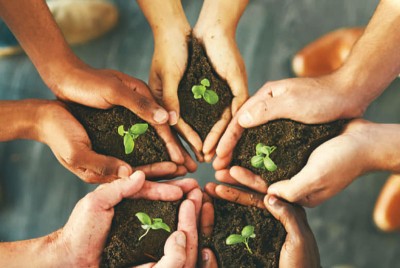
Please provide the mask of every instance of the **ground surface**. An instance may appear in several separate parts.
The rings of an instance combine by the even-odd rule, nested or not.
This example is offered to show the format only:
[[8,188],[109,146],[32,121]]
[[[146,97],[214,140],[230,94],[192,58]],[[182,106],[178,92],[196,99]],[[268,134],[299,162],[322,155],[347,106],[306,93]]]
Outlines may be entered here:
[[[250,92],[254,92],[266,81],[292,76],[289,66],[289,58],[303,45],[324,33],[339,27],[363,25],[367,23],[377,4],[378,0],[252,0],[239,25],[237,39],[247,67]],[[16,141],[0,144],[0,241],[9,241],[37,237],[53,231],[64,225],[75,203],[93,187],[84,184],[60,165],[47,147],[38,143],[26,141]],[[400,248],[400,234],[382,234],[374,226],[371,218],[374,202],[388,174],[384,173],[374,173],[361,178],[336,197],[317,208],[308,210],[310,224],[316,236],[320,250],[323,267],[337,267],[345,265],[352,267],[400,267],[400,259],[398,255]],[[92,66],[112,68],[134,75],[147,81],[153,47],[150,29],[135,1],[118,0],[117,4],[121,9],[121,20],[115,31],[97,41],[75,48],[75,52]],[[32,65],[25,55],[0,60],[0,99],[45,98],[55,98],[46,88]],[[400,123],[400,80],[396,80],[386,91],[366,112],[366,118],[378,122]],[[202,1],[187,0],[183,2],[190,21],[194,25]],[[209,165],[201,165],[196,175],[204,181],[213,180],[213,172]]]

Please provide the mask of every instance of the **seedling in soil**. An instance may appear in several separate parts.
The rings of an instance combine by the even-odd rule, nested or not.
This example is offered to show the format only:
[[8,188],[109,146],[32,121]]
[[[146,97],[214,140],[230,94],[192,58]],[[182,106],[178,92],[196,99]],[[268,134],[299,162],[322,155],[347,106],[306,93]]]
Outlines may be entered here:
[[170,228],[166,223],[165,224],[161,218],[155,218],[151,219],[149,215],[143,212],[139,212],[134,215],[139,219],[139,221],[142,223],[141,227],[146,231],[143,235],[139,237],[139,241],[145,236],[147,235],[150,230],[151,229],[155,230],[162,229],[168,232],[171,232]]
[[251,162],[252,167],[268,169],[267,170],[272,172],[276,170],[277,168],[276,164],[273,161],[270,157],[270,154],[276,150],[276,146],[268,146],[262,143],[258,143],[256,147],[256,155],[252,157]]
[[243,243],[245,244],[246,248],[250,254],[253,254],[248,244],[250,238],[255,238],[256,236],[254,232],[254,226],[248,225],[242,229],[241,234],[231,234],[226,240],[226,244],[228,245],[232,245],[236,244]]
[[118,134],[124,138],[124,140],[125,154],[129,154],[132,153],[135,146],[135,141],[138,137],[146,132],[148,128],[148,124],[146,123],[137,123],[139,124],[135,124],[125,132],[124,127],[125,126],[121,125],[118,128]]
[[210,81],[206,78],[205,78],[201,80],[200,85],[194,85],[192,88],[192,92],[193,94],[195,99],[199,99],[203,98],[206,102],[212,105],[216,104],[219,100],[219,97],[216,92],[210,89],[206,89],[210,87]]

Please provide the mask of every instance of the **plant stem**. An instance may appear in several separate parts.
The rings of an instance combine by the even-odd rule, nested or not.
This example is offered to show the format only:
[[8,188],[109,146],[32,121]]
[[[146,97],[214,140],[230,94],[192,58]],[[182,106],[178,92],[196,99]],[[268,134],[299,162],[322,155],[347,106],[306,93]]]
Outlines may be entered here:
[[250,254],[254,254],[253,253],[250,248],[248,244],[248,238],[246,238],[244,243],[246,246],[246,247]]
[[141,236],[139,237],[139,241],[145,236],[146,236],[150,229],[151,228],[148,228],[145,233]]

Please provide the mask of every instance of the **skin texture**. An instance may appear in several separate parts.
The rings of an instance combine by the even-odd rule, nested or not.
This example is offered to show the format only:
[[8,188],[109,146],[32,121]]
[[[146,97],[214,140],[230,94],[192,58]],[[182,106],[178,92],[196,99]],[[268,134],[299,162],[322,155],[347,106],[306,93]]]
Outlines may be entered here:
[[[80,124],[70,113],[62,103],[58,101],[39,100],[29,99],[21,101],[0,101],[0,123],[9,127],[0,132],[0,141],[7,141],[17,139],[29,139],[38,141],[47,144],[51,149],[58,160],[62,165],[86,182],[91,183],[100,183],[112,181],[120,176],[119,172],[125,172],[132,173],[134,168],[119,159],[95,153],[91,148],[91,143],[84,129]],[[156,163],[135,168],[144,172],[149,177],[164,177],[174,175],[185,174],[187,170],[183,163],[191,170],[196,170],[196,165],[186,152],[179,160],[180,166],[173,162],[166,162]],[[170,154],[176,153],[175,148],[168,147]]]
[[[256,126],[278,118],[287,118],[308,124],[329,122],[341,118],[356,118],[361,116],[372,101],[379,96],[400,71],[400,56],[397,45],[400,41],[400,30],[397,26],[400,21],[400,3],[394,0],[382,0],[360,39],[355,45],[344,65],[332,74],[314,78],[302,78],[288,79],[266,83],[256,94],[247,101],[233,118],[221,139],[216,150],[217,156],[213,164],[215,169],[220,170],[216,175],[218,180],[230,183],[237,177],[238,168],[228,171],[233,150],[245,128]],[[304,169],[288,181],[279,182],[270,186],[267,192],[306,206],[316,206],[342,190],[358,176],[373,170],[385,170],[397,172],[398,168],[398,160],[394,157],[397,153],[398,139],[395,132],[399,125],[380,125],[360,120],[354,120],[348,126],[343,134],[319,146],[313,153]],[[252,182],[241,183],[250,185],[256,183],[255,175],[248,175]],[[376,151],[379,147],[379,152],[371,158],[371,150]]]
[[[286,239],[280,254],[279,267],[283,268],[290,267],[320,267],[320,261],[318,249],[314,236],[308,224],[305,211],[302,207],[290,204],[280,199],[273,195],[265,195],[254,192],[248,192],[240,191],[240,199],[235,199],[236,197],[229,195],[223,195],[227,192],[234,189],[226,186],[210,183],[206,185],[206,194],[204,194],[201,222],[201,231],[206,235],[211,235],[214,218],[214,211],[211,199],[208,195],[214,198],[219,198],[245,205],[255,206],[266,209],[277,219],[282,223],[287,233]],[[201,267],[217,267],[217,263],[214,253],[209,249],[203,249],[202,254],[202,260]]]
[[[179,102],[177,92],[179,83],[186,69],[188,52],[187,37],[190,33],[191,29],[183,11],[180,1],[166,0],[148,1],[140,0],[138,2],[152,29],[155,42],[155,47],[150,74],[149,84],[153,94],[170,113],[170,125],[176,125],[176,129],[190,144],[199,161],[210,161],[214,155],[216,145],[231,118],[248,97],[247,82],[247,77],[244,64],[235,40],[235,33],[238,22],[246,6],[249,1],[229,1],[225,0],[213,1],[204,1],[203,7],[198,20],[193,30],[193,35],[201,41],[213,66],[218,74],[228,82],[234,96],[231,109],[225,113],[221,120],[217,122],[203,143],[197,133],[179,117]],[[222,12],[228,9],[233,12]]]
[[194,180],[188,179],[179,182],[180,187],[172,184],[165,184],[145,181],[145,174],[139,171],[130,176],[102,185],[79,201],[73,211],[66,225],[61,229],[45,237],[25,241],[1,243],[0,248],[1,256],[0,265],[6,267],[22,267],[28,262],[33,267],[98,267],[101,255],[111,224],[114,211],[113,207],[124,198],[144,198],[152,200],[174,201],[182,198],[183,194],[188,194],[191,198],[184,201],[181,205],[179,213],[179,222],[178,231],[171,234],[166,243],[164,257],[157,263],[151,263],[139,267],[193,267],[197,254],[197,236],[194,240],[193,234],[197,235],[196,212],[201,205],[201,192],[197,189],[198,185]]
[[[6,22],[33,63],[43,80],[56,96],[61,100],[76,102],[88,106],[101,109],[108,109],[115,105],[124,106],[154,126],[161,137],[166,142],[171,159],[176,164],[175,171],[171,163],[162,167],[169,171],[164,174],[155,175],[182,175],[189,171],[196,170],[196,165],[167,126],[169,115],[153,98],[147,85],[141,81],[123,73],[113,70],[105,70],[95,69],[82,62],[71,50],[63,37],[48,8],[45,1],[6,1],[0,0],[0,17]],[[105,157],[97,157],[92,160],[89,168],[81,164],[82,160],[87,158],[83,153],[89,151],[86,149],[81,152],[77,150],[70,150],[68,155],[61,160],[62,156],[56,154],[60,162],[84,180],[90,182],[101,182],[108,181],[117,176],[115,161],[110,165],[104,166]],[[78,141],[86,144],[82,147],[89,147],[86,135],[80,131]],[[93,178],[95,174],[105,178],[98,179],[97,181]],[[131,168],[124,163],[120,162],[120,167]],[[57,116],[69,117],[60,114],[60,110]],[[62,133],[61,136],[68,136],[68,133]]]

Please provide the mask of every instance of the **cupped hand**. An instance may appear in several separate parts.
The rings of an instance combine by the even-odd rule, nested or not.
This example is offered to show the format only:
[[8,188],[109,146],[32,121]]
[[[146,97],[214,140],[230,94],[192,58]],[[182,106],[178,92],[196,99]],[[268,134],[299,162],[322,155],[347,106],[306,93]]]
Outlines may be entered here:
[[[173,265],[168,267],[185,267],[184,264],[188,263],[189,258],[193,263],[193,249],[197,250],[197,236],[195,241],[191,238],[196,231],[196,205],[200,208],[201,198],[198,194],[197,183],[190,179],[177,182],[170,182],[169,184],[146,181],[145,176],[143,172],[138,171],[134,173],[128,178],[119,179],[112,182],[101,185],[95,191],[90,193],[80,200],[74,209],[67,223],[62,229],[58,231],[54,243],[61,252],[65,252],[63,259],[68,267],[97,267],[100,262],[102,253],[111,224],[114,213],[114,206],[118,204],[124,198],[143,198],[151,200],[174,201],[181,199],[185,193],[192,192],[192,199],[185,200],[180,207],[179,218],[178,231],[173,233],[167,241],[165,249],[165,255],[160,261],[157,267],[165,267],[164,264],[168,264]],[[153,263],[150,267],[154,267]]]
[[[41,108],[39,119],[38,136],[38,140],[48,145],[51,149],[58,160],[62,165],[86,182],[91,183],[101,183],[111,181],[119,177],[126,176],[132,173],[132,167],[123,161],[113,157],[98,154],[92,150],[90,140],[83,126],[75,119],[61,102],[55,101],[50,101]],[[149,177],[161,177],[176,173],[180,170],[174,162],[161,162],[134,168],[142,171]]]
[[[215,198],[220,198],[246,206],[254,206],[259,208],[266,209],[278,220],[282,223],[287,233],[286,239],[281,250],[279,263],[279,267],[283,268],[290,267],[309,267],[313,268],[320,267],[320,262],[318,248],[312,232],[308,224],[305,212],[303,208],[283,201],[272,195],[268,195],[240,190],[222,185],[217,185],[209,182],[206,186],[206,193]],[[209,232],[213,222],[213,209],[210,203],[203,204],[203,211],[204,219],[202,223],[205,227],[204,230]],[[208,254],[211,250],[205,249],[202,254]],[[208,259],[213,260],[214,255],[208,255]],[[215,266],[203,266],[206,267],[217,267]]]
[[232,117],[239,109],[248,98],[247,75],[243,59],[237,46],[234,34],[216,26],[205,31],[201,25],[196,25],[193,31],[193,35],[203,44],[207,55],[214,69],[221,78],[227,81],[228,84],[231,89],[233,97],[231,107],[225,110],[220,120],[213,127],[205,139],[202,151],[204,155],[205,160],[209,162],[215,154],[216,147],[218,142],[229,123]]

